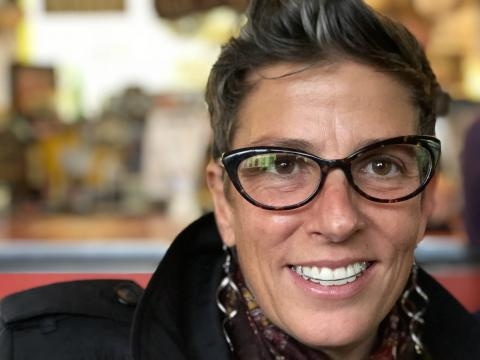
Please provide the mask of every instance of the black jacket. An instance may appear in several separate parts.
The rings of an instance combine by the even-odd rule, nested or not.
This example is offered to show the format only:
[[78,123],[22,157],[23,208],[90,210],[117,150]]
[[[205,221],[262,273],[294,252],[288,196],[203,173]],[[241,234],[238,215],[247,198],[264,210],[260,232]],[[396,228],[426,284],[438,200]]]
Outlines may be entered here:
[[[173,243],[153,276],[136,311],[132,337],[132,352],[135,360],[225,360],[230,358],[228,348],[223,336],[220,314],[216,306],[216,289],[223,275],[222,265],[224,258],[221,241],[215,223],[213,215],[209,214],[201,218],[184,230]],[[453,360],[480,359],[480,323],[457,302],[447,291],[425,272],[420,269],[419,276],[419,283],[429,297],[430,301],[425,318],[425,326],[422,338],[434,359],[443,360]]]
[[11,295],[2,300],[0,304],[0,360],[131,360],[129,342],[131,324],[136,304],[143,290],[135,283],[129,280],[80,280],[53,284],[35,288]]

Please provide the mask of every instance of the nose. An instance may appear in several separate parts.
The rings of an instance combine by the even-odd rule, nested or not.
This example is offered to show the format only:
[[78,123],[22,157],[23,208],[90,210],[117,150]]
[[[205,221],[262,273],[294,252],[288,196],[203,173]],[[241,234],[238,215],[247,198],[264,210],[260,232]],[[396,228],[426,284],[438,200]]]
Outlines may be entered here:
[[318,235],[332,242],[341,242],[346,240],[353,234],[362,227],[361,215],[357,203],[358,196],[350,186],[344,173],[339,169],[330,172],[327,177],[320,192],[308,207],[307,231],[311,234]]

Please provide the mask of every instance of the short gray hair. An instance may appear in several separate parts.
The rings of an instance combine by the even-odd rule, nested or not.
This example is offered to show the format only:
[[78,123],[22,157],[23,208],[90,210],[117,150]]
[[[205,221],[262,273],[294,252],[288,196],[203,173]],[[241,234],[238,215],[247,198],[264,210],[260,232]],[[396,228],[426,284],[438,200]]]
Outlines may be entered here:
[[238,36],[223,46],[220,56],[211,71],[207,86],[206,97],[213,133],[212,156],[217,157],[230,148],[241,103],[252,87],[247,80],[248,75],[260,67],[280,62],[306,63],[315,64],[326,62],[332,63],[346,59],[350,59],[390,74],[404,85],[410,91],[412,102],[419,110],[420,116],[418,133],[423,134],[434,134],[436,114],[436,100],[442,92],[421,45],[404,26],[376,12],[360,0],[252,0],[247,13],[247,22]]

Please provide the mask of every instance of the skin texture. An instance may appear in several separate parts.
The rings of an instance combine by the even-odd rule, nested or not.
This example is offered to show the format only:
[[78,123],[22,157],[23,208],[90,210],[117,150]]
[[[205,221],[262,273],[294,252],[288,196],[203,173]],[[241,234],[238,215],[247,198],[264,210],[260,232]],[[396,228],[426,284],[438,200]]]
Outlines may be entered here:
[[[374,343],[378,326],[394,305],[402,292],[411,270],[414,249],[423,236],[428,216],[432,210],[432,182],[422,196],[394,204],[379,204],[363,198],[350,188],[342,171],[337,169],[330,173],[320,194],[304,207],[287,211],[268,211],[249,204],[224,178],[222,168],[213,160],[207,167],[207,178],[214,200],[216,218],[224,243],[236,247],[240,265],[248,285],[267,316],[273,323],[301,342],[324,351],[334,359],[359,359],[366,358]],[[281,64],[267,66],[250,78],[258,83],[244,101],[239,113],[239,122],[233,138],[233,148],[260,145],[273,145],[294,147],[328,159],[342,158],[368,143],[391,137],[414,134],[417,127],[417,113],[409,99],[407,89],[389,75],[351,61],[345,61],[335,65],[314,67],[296,74],[276,79],[266,79],[284,74],[301,65]],[[324,287],[317,285],[310,286],[290,269],[289,265],[310,265],[334,267],[362,260],[371,262],[372,266],[350,287]]]

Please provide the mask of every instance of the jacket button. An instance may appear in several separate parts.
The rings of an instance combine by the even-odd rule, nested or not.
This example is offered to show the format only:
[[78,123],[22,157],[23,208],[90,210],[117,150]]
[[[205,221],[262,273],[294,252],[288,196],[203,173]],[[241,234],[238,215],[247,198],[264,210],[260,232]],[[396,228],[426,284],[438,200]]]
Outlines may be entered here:
[[138,303],[143,291],[141,288],[134,284],[128,283],[122,283],[115,286],[114,291],[116,295],[118,302],[124,305],[128,305],[133,306]]

